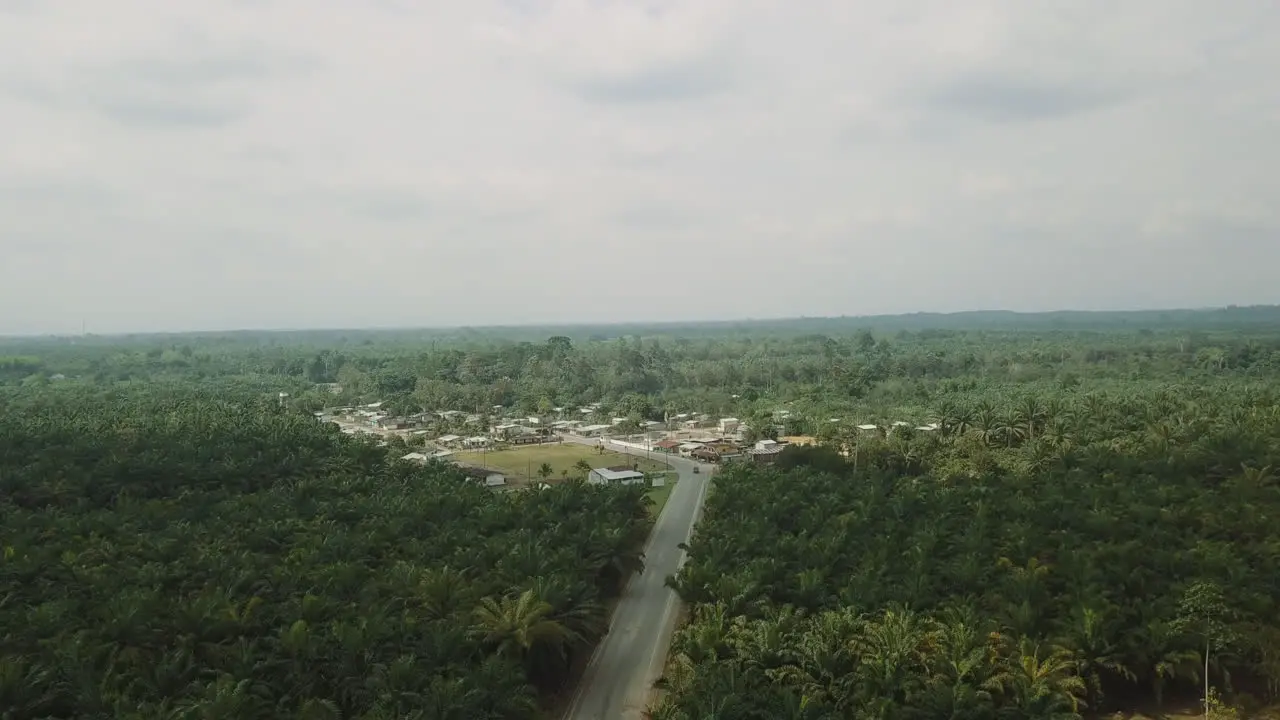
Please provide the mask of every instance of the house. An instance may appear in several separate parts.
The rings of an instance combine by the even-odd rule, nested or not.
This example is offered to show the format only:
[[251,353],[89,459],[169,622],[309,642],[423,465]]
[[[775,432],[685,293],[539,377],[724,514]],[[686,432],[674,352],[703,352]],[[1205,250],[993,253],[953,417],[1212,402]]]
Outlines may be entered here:
[[688,454],[691,458],[704,462],[716,463],[720,461],[720,455],[714,449],[707,447],[700,446]]
[[507,440],[511,445],[521,445],[538,444],[546,442],[555,438],[550,433],[539,432],[535,433],[510,436]]
[[747,452],[748,456],[753,463],[763,465],[774,464],[787,445],[773,440],[763,440],[756,443],[754,447],[750,448]]
[[682,444],[679,440],[669,439],[665,439],[654,444],[653,449],[661,452],[672,453],[677,453]]
[[718,429],[721,434],[730,434],[738,431],[741,421],[737,418],[729,417],[727,418],[721,418],[718,423]]
[[591,470],[588,476],[588,483],[598,485],[621,485],[644,484],[645,480],[644,473],[631,469],[598,468]]
[[704,448],[703,443],[691,442],[686,442],[681,444],[677,447],[678,451],[681,456],[688,457],[692,456],[695,452]]
[[435,443],[446,446],[452,446],[462,440],[461,436],[454,434],[448,434],[436,438]]
[[429,460],[431,456],[420,452],[411,452],[401,457],[402,460],[418,462],[425,462]]
[[480,467],[459,464],[457,467],[464,476],[474,480],[488,487],[498,487],[506,485],[506,480],[504,475],[495,471]]
[[542,434],[546,434],[550,432],[547,428],[533,428],[516,423],[504,423],[494,427],[494,434],[500,438],[509,440],[511,439]]
[[611,420],[610,425],[618,425],[623,423],[627,421],[627,417],[612,417]]
[[578,428],[578,433],[583,436],[590,437],[598,436],[612,427],[606,424],[594,424]]
[[746,458],[744,451],[736,444],[722,440],[705,444],[702,448],[691,453],[691,457],[708,462],[730,462]]
[[463,438],[461,442],[462,446],[468,448],[476,448],[487,447],[493,444],[493,442],[491,438],[484,436],[473,436],[471,437]]
[[812,436],[797,435],[795,436],[781,436],[778,441],[791,445],[800,446],[813,445],[817,445],[817,439]]

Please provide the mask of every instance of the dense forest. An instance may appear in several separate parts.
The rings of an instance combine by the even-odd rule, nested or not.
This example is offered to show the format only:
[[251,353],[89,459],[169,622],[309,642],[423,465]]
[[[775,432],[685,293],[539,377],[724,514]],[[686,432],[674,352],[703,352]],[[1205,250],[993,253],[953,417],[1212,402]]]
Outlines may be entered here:
[[690,549],[690,560],[672,584],[692,606],[692,620],[677,637],[664,682],[671,695],[655,718],[1056,718],[1141,705],[1160,707],[1171,693],[1198,698],[1207,666],[1210,691],[1248,706],[1278,699],[1280,678],[1280,416],[1274,384],[1244,378],[1195,386],[1168,379],[1160,389],[1085,393],[1077,388],[962,404],[945,399],[938,404],[936,432],[870,433],[845,439],[846,457],[830,449],[788,448],[773,468],[740,467],[719,475]]
[[[1202,311],[1157,311],[1134,313],[992,313],[677,325],[507,329],[416,331],[317,331],[286,333],[203,333],[120,337],[0,338],[0,384],[39,386],[70,381],[99,385],[162,380],[206,383],[231,378],[290,393],[293,407],[314,411],[328,404],[375,398],[398,412],[435,409],[484,410],[497,404],[529,414],[596,401],[623,414],[661,420],[664,413],[692,411],[762,419],[786,403],[795,416],[788,433],[816,434],[830,417],[858,420],[905,413],[923,421],[935,408],[939,395],[962,393],[977,398],[1003,393],[1010,387],[1049,393],[1087,381],[1090,389],[1129,389],[1134,381],[1164,382],[1175,376],[1190,383],[1225,375],[1273,378],[1280,370],[1280,306]],[[315,383],[338,383],[344,392],[335,397]]]
[[656,420],[685,411],[741,417],[757,432],[817,436],[824,447],[784,451],[777,467],[728,469],[717,477],[683,572],[671,582],[690,605],[690,624],[676,637],[661,718],[915,718],[1062,717],[1199,698],[1206,679],[1216,696],[1246,707],[1275,700],[1280,689],[1280,410],[1280,307],[1143,313],[1023,315],[992,313],[651,326],[0,338],[0,715],[9,718],[528,718],[550,705],[604,631],[608,604],[635,568],[650,525],[643,489],[587,487],[573,481],[542,491],[493,492],[441,464],[409,465],[372,442],[349,437],[311,416],[323,406],[378,401],[400,413],[430,410],[540,414],[597,402],[610,414]]
[[388,460],[385,450],[280,406],[271,397],[226,383],[215,393],[159,382],[118,388],[67,387],[5,393],[0,423],[0,716],[7,718],[343,718],[520,719],[534,717],[542,701],[561,688],[572,666],[605,630],[605,605],[638,563],[649,521],[642,488],[595,488],[574,481],[543,491],[491,492],[443,466],[421,467]]

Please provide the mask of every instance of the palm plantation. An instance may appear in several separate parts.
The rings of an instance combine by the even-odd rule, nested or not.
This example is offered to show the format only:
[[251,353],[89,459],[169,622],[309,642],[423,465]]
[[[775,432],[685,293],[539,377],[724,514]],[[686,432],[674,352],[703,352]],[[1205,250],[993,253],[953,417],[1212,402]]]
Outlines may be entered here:
[[[1280,307],[1196,311],[811,319],[710,325],[194,334],[122,337],[0,338],[0,713],[9,718],[532,718],[547,710],[606,630],[606,609],[643,562],[651,518],[642,488],[586,487],[589,461],[566,469],[569,481],[540,491],[490,492],[443,465],[414,466],[394,459],[440,435],[480,436],[505,418],[685,423],[698,415],[747,419],[750,438],[809,435],[826,447],[787,449],[774,469],[727,469],[718,476],[677,587],[690,612],[665,672],[663,718],[1058,718],[1135,707],[1197,707],[1206,696],[1257,705],[1280,698],[1280,542],[1275,518],[1280,514]],[[419,423],[418,433],[365,442],[317,422],[316,410],[373,404]]]

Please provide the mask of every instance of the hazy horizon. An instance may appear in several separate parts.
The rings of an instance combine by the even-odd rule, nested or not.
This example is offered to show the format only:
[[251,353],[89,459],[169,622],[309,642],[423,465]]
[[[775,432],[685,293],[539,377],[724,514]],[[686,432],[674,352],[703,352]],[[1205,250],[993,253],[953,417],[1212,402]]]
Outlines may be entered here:
[[123,333],[377,327],[426,328],[869,316],[917,312],[1166,309],[1275,303],[1280,250],[1280,88],[1269,77],[1280,64],[1280,10],[1262,0],[1077,2],[1064,6],[1012,2],[704,0],[485,0],[449,4],[385,0],[334,8],[293,0],[125,0],[115,3],[0,1],[0,117],[0,335]]
[[824,315],[804,315],[703,318],[695,317],[671,320],[645,319],[609,321],[575,321],[477,324],[465,325],[400,325],[261,327],[219,327],[199,329],[164,328],[152,330],[97,331],[87,326],[74,332],[0,333],[0,338],[23,339],[46,337],[76,337],[84,335],[102,337],[156,335],[263,333],[359,332],[394,332],[546,328],[565,329],[592,327],[629,327],[720,325],[840,320],[859,320],[878,321],[887,319],[926,316],[954,317],[960,315],[1009,314],[1025,316],[1065,314],[1100,314],[1211,312],[1236,308],[1280,308],[1280,304],[1230,304],[1221,306],[1101,308],[1090,310],[1067,308],[1028,311],[997,308],[962,309],[946,311],[918,310],[899,313]]

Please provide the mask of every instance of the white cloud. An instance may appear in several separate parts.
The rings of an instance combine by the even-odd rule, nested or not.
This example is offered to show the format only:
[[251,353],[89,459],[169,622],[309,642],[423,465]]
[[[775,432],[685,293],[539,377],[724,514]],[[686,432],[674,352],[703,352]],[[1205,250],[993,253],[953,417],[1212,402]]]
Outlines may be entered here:
[[472,2],[223,0],[28,3],[0,0],[0,244],[0,332],[67,331],[85,319],[97,330],[462,323],[858,313],[987,307],[1042,308],[1275,302],[1264,268],[1280,262],[1277,163],[1280,96],[1269,69],[1280,66],[1280,15],[1263,0],[1022,3],[1011,0],[870,2],[751,0],[476,0]]

